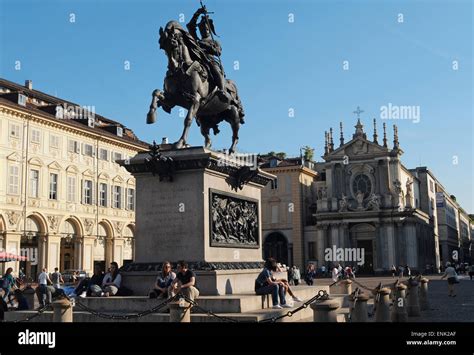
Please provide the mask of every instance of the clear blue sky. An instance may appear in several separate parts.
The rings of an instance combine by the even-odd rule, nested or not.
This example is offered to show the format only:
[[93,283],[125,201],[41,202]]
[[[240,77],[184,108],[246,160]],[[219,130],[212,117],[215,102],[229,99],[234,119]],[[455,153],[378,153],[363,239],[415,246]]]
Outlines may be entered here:
[[[387,104],[420,106],[420,123],[408,120],[386,121],[388,126],[398,123],[404,164],[409,168],[421,165],[428,166],[445,186],[470,213],[474,213],[473,166],[473,8],[472,1],[383,1],[379,0],[313,1],[306,0],[218,1],[206,0],[206,6],[212,11],[223,52],[222,60],[228,77],[237,82],[246,112],[246,124],[241,128],[239,148],[245,152],[285,151],[292,156],[299,155],[299,147],[308,145],[316,148],[318,160],[323,151],[324,130],[334,126],[337,139],[339,121],[344,122],[346,139],[353,133],[355,121],[354,109],[359,105],[365,111],[361,117],[367,131],[372,134],[371,120],[380,117],[380,107]],[[161,88],[166,68],[166,57],[157,44],[159,27],[183,13],[187,22],[200,2],[196,0],[142,0],[112,1],[68,0],[54,1],[0,0],[1,77],[21,83],[31,78],[36,89],[85,105],[94,105],[98,113],[119,121],[134,130],[141,139],[151,141],[166,136],[175,141],[179,137],[183,122],[176,109],[170,116],[160,110],[157,124],[147,127],[145,119],[153,88]],[[214,138],[214,148],[227,148],[230,143],[230,128],[222,124],[221,134]],[[190,139],[192,145],[202,145],[202,137],[194,124]],[[21,60],[21,70],[14,70],[15,60]],[[124,70],[124,61],[131,61],[131,70]],[[459,70],[452,70],[453,60],[459,61]],[[240,70],[233,70],[233,61],[239,61]],[[288,117],[289,108],[295,109],[295,117]],[[345,59],[349,62],[349,70],[342,70]],[[290,12],[294,15],[294,23],[288,21]],[[398,14],[403,14],[403,23],[398,23]],[[75,23],[70,22],[70,14],[75,14]],[[458,164],[453,164],[453,156],[457,156]]]

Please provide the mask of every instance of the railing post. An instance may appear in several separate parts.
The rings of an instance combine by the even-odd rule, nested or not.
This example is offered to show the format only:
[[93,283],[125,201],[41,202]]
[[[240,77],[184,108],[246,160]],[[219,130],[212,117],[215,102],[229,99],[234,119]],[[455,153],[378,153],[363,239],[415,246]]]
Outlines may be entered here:
[[425,278],[421,278],[420,281],[419,298],[420,306],[421,310],[427,310],[431,307],[429,307],[428,292],[428,287],[429,279]]
[[408,282],[408,291],[407,308],[407,312],[409,317],[418,316],[420,316],[419,293],[418,289],[419,285],[417,281],[413,279],[409,279]]
[[314,322],[337,322],[337,310],[340,306],[339,301],[332,299],[328,299],[321,302],[315,302],[310,305],[313,310],[313,318]]
[[407,322],[408,319],[407,308],[406,292],[407,286],[403,284],[397,284],[395,288],[395,298],[393,306],[392,315],[392,322]]
[[60,299],[52,302],[53,312],[54,310],[53,317],[53,322],[73,322],[73,308],[70,300],[66,298],[62,298]]
[[381,288],[377,290],[378,296],[378,301],[376,305],[376,310],[375,321],[378,322],[391,322],[390,311],[390,301],[389,296],[391,292],[392,291],[388,288]]
[[187,323],[191,322],[191,311],[192,305],[188,302],[183,299],[179,300],[181,301],[173,302],[169,303],[170,315],[170,322],[174,322]]
[[360,293],[357,297],[351,296],[354,303],[354,307],[352,308],[351,315],[351,322],[368,322],[368,316],[367,303],[369,299],[369,295],[368,295],[364,293]]
[[340,289],[341,294],[350,295],[352,292],[352,281],[348,279],[345,279],[339,282]]

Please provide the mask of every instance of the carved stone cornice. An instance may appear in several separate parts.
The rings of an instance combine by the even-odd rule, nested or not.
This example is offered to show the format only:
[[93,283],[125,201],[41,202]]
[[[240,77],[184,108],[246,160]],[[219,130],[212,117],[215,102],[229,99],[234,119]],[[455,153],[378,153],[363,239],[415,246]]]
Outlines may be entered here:
[[228,175],[229,179],[227,181],[233,188],[240,188],[247,183],[251,182],[259,185],[264,186],[273,179],[272,175],[259,169],[236,163],[232,163],[231,160],[227,161],[224,154],[200,147],[195,147],[177,150],[160,150],[158,146],[150,146],[150,151],[140,153],[128,161],[120,160],[117,162],[131,174],[150,173],[155,174],[159,176],[161,180],[173,181],[173,176],[180,171],[202,169],[204,169]]

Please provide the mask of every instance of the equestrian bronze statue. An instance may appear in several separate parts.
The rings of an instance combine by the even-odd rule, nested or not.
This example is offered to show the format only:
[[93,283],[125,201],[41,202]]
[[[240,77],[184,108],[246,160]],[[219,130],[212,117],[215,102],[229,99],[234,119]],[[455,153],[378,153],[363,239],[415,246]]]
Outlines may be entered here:
[[[178,106],[188,109],[184,122],[184,127],[181,137],[172,146],[177,149],[186,147],[190,127],[194,117],[203,134],[206,148],[211,148],[210,130],[212,129],[215,136],[219,131],[218,124],[225,120],[232,126],[232,144],[228,152],[235,153],[240,125],[244,123],[244,112],[235,83],[231,80],[226,79],[224,70],[220,60],[221,48],[219,42],[214,39],[215,31],[213,22],[203,5],[194,15],[187,25],[188,32],[177,21],[169,21],[164,28],[160,28],[159,46],[165,51],[168,58],[168,69],[165,77],[163,90],[155,89],[152,94],[152,101],[147,117],[147,124],[156,123],[156,111],[159,106],[169,113],[173,107]],[[200,37],[196,34],[199,28]],[[196,22],[201,16],[200,23]]]

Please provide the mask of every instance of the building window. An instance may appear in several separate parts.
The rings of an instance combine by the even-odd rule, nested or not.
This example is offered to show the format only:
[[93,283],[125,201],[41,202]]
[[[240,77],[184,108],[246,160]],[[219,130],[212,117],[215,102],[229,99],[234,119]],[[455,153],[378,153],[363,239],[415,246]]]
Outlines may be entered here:
[[127,209],[133,211],[135,208],[135,190],[130,188],[128,189],[127,190]]
[[279,206],[277,205],[273,205],[271,208],[271,223],[278,223],[278,218]]
[[34,198],[38,198],[39,194],[39,171],[37,170],[30,170],[30,196]]
[[114,162],[118,160],[122,160],[122,154],[118,152],[114,152]]
[[316,242],[308,242],[308,259],[311,260],[315,260],[316,258]]
[[429,183],[430,187],[430,191],[433,192],[434,192],[434,184],[432,180],[430,180]]
[[32,129],[31,132],[31,143],[39,144],[40,142],[40,131],[35,129]]
[[79,142],[74,140],[69,140],[68,143],[68,152],[77,153],[81,152],[80,151],[80,149]]
[[100,183],[99,192],[99,203],[101,207],[107,207],[107,184],[103,183]]
[[109,160],[108,155],[109,157],[109,153],[108,150],[104,149],[101,148],[99,151],[99,158],[102,160],[108,161]]
[[55,149],[59,148],[59,137],[54,135],[50,135],[50,147],[53,148],[57,148]]
[[94,154],[94,147],[92,145],[88,144],[84,144],[83,147],[83,153],[84,155],[92,157]]
[[271,189],[278,189],[278,180],[277,178],[273,180],[271,180]]
[[67,201],[70,202],[74,202],[77,200],[75,199],[76,193],[76,177],[72,176],[68,176],[67,179]]
[[357,195],[358,191],[362,192],[364,194],[364,198],[366,198],[371,194],[372,186],[370,179],[367,175],[363,174],[355,175],[352,186],[353,188],[353,192],[355,196]]
[[89,205],[93,204],[92,203],[92,187],[93,185],[91,180],[84,180],[83,193],[83,203]]
[[431,206],[431,210],[434,210],[435,208],[435,202],[433,198],[430,199]]
[[8,192],[10,194],[18,195],[19,193],[19,167],[12,164],[9,168]]
[[57,200],[58,182],[58,174],[54,173],[50,173],[50,186],[49,199],[53,200]]
[[118,209],[122,208],[122,188],[119,186],[114,186],[113,191],[113,207]]
[[17,124],[11,124],[10,127],[10,136],[15,138],[19,138],[20,136],[20,126]]

